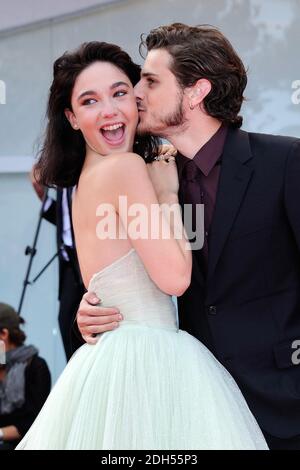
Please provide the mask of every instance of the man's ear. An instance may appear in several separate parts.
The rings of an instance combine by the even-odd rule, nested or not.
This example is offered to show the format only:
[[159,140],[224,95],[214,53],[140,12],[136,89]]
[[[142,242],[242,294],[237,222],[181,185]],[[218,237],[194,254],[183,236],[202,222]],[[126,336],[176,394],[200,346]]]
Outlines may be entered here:
[[9,330],[6,328],[2,328],[4,329],[0,330],[0,340],[4,341],[7,340],[8,340],[9,336]]
[[211,82],[209,80],[205,79],[199,79],[194,85],[190,87],[188,95],[189,99],[189,103],[190,109],[194,109],[195,108],[203,102],[205,98],[210,92],[212,88]]
[[68,120],[70,123],[70,124],[74,130],[78,130],[79,128],[76,118],[73,112],[69,109],[65,109],[65,115]]

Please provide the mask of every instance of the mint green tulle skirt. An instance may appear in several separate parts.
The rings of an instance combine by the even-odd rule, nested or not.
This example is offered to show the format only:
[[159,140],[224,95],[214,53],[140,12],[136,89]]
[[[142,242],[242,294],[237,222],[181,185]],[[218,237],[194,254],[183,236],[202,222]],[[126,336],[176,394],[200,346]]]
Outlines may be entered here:
[[268,449],[263,436],[241,393],[233,379],[202,343],[182,330],[123,324],[116,330],[103,334],[96,345],[83,345],[73,356],[58,380],[34,423],[16,449],[24,449],[125,449],[129,450],[142,449],[182,450],[207,449]]

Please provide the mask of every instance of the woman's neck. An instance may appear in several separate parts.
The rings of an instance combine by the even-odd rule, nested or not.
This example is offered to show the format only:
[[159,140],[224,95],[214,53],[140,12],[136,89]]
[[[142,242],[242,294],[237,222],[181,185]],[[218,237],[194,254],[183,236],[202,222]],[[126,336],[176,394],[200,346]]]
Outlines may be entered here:
[[96,165],[101,160],[106,157],[102,155],[93,150],[87,146],[86,149],[86,154],[84,162],[83,169]]

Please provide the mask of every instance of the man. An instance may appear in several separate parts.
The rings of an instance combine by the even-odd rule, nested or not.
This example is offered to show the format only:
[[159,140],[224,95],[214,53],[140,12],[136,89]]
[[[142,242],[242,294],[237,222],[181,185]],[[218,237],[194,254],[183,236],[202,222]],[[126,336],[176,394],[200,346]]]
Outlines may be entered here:
[[[76,253],[73,229],[71,221],[71,206],[72,188],[66,188],[62,189],[58,188],[56,201],[49,197],[45,202],[43,218],[57,226],[57,243],[59,259],[59,280],[58,299],[60,304],[58,318],[61,335],[67,360],[69,360],[75,350],[83,344],[80,334],[77,330],[77,326],[75,321],[75,317],[81,298],[85,291],[81,277]],[[36,180],[33,169],[31,173],[31,180],[34,188],[39,198],[43,201],[44,195],[44,187],[39,184]]]
[[24,321],[10,305],[0,302],[0,341],[5,356],[0,357],[0,450],[13,450],[21,439],[29,429],[45,402],[51,388],[51,379],[49,370],[46,361],[38,355],[38,350],[32,345],[25,345],[26,336],[22,328]]
[[[177,159],[180,184],[181,203],[204,204],[205,226],[205,239],[203,249],[193,252],[193,273],[190,287],[178,301],[180,327],[195,336],[207,346],[230,372],[237,382],[264,433],[271,449],[300,449],[300,367],[295,359],[295,348],[300,338],[300,188],[300,139],[250,133],[239,130],[243,120],[239,115],[247,79],[244,66],[229,42],[219,31],[209,27],[190,27],[180,24],[155,28],[145,39],[148,52],[140,81],[136,87],[140,118],[139,131],[152,133],[168,139],[179,152]],[[111,329],[118,324],[118,310],[95,306],[97,299],[90,293],[85,295],[78,313],[78,325],[85,339],[91,343],[97,341],[91,335]]]

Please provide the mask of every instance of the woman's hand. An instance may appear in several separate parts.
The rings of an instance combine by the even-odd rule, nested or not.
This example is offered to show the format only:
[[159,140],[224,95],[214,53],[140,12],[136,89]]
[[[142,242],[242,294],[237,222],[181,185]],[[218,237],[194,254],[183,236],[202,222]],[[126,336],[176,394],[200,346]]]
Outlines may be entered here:
[[29,176],[33,187],[40,200],[42,201],[44,197],[45,193],[45,188],[38,180],[38,174],[35,168],[35,164],[32,168]]
[[166,159],[170,157],[175,157],[177,153],[177,150],[172,145],[168,144],[163,144],[159,146],[158,151],[158,156],[161,157],[165,157]]
[[179,186],[178,173],[174,155],[171,155],[167,152],[159,155],[153,163],[147,164],[147,170],[155,190],[158,200],[163,199],[165,195],[171,194],[175,194],[177,197]]

